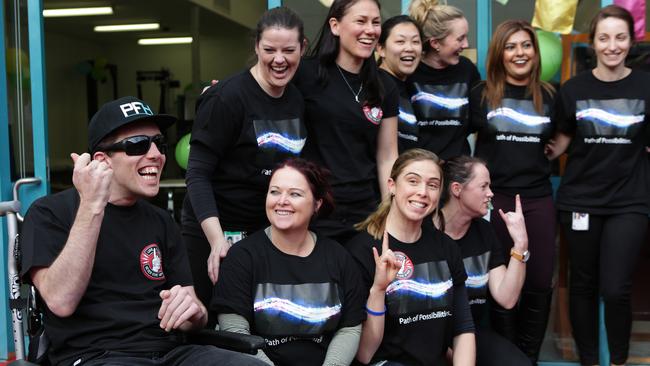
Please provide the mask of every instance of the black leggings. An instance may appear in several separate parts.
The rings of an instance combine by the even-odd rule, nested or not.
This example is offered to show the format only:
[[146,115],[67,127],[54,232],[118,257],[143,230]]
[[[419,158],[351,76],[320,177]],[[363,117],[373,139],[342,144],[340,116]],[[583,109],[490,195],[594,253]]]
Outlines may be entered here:
[[183,232],[182,239],[187,251],[191,272],[192,272],[194,287],[197,296],[206,307],[208,311],[209,318],[207,326],[212,327],[216,324],[216,316],[209,310],[214,286],[208,275],[207,266],[207,261],[211,251],[211,248],[206,237],[202,235],[198,236]]
[[627,360],[632,319],[631,304],[631,292],[634,269],[641,246],[644,242],[648,223],[648,216],[644,214],[632,213],[609,215],[589,215],[589,231],[572,231],[572,212],[560,211],[560,220],[569,247],[570,293],[570,317],[574,336],[579,353],[581,364],[586,365],[598,364],[598,296],[602,296],[605,306],[605,319],[611,362],[617,364],[624,364]]
[[[552,197],[546,196],[537,198],[521,198],[522,207],[524,215],[528,237],[528,246],[531,256],[526,266],[526,274],[524,289],[531,291],[543,291],[551,288],[555,258],[556,226],[556,213]],[[514,211],[515,201],[514,196],[496,193],[492,199],[494,207],[492,211],[490,220],[497,236],[502,244],[507,265],[510,258],[509,254],[513,244],[512,240],[505,225],[498,212],[499,207],[505,212]]]
[[530,360],[512,343],[505,338],[490,329],[482,327],[478,327],[475,334],[476,338],[476,366],[523,366],[530,365]]

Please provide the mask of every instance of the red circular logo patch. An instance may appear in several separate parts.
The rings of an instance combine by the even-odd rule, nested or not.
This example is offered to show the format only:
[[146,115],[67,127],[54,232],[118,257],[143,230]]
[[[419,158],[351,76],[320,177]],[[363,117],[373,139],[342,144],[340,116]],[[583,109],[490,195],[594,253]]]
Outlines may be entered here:
[[376,125],[379,125],[383,116],[383,112],[381,108],[379,107],[372,107],[372,108],[367,105],[363,105],[363,111],[366,118],[372,123]]
[[148,279],[155,280],[165,280],[165,276],[163,270],[162,255],[158,245],[154,243],[147,246],[141,251],[140,258],[140,263],[142,272]]
[[411,278],[414,272],[414,266],[412,262],[408,256],[404,252],[395,251],[394,253],[397,259],[397,260],[401,262],[401,267],[396,276],[399,279],[406,279]]

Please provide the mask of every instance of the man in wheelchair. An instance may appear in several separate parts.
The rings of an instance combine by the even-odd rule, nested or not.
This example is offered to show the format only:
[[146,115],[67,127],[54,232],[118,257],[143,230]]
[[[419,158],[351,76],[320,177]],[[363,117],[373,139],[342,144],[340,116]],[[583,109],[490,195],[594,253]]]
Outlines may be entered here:
[[258,365],[263,363],[252,357],[210,346],[184,345],[179,332],[202,328],[207,322],[207,310],[195,295],[187,256],[176,225],[169,214],[144,200],[157,195],[167,147],[162,132],[176,120],[172,116],[157,114],[144,102],[132,97],[126,97],[105,104],[92,118],[88,128],[89,154],[70,154],[74,163],[73,180],[74,188],[39,199],[29,208],[22,230],[22,275],[33,283],[47,306],[45,313],[45,330],[51,342],[50,355],[53,364],[72,365]]

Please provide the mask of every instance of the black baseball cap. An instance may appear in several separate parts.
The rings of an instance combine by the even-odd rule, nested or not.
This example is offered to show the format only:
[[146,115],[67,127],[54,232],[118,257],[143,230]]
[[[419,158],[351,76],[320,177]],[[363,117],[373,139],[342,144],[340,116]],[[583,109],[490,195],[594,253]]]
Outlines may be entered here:
[[142,100],[131,96],[127,96],[104,104],[95,114],[90,121],[88,128],[88,144],[90,152],[93,153],[103,139],[116,130],[128,124],[138,121],[152,121],[156,123],[162,132],[178,120],[174,116],[163,114],[155,114],[150,106]]

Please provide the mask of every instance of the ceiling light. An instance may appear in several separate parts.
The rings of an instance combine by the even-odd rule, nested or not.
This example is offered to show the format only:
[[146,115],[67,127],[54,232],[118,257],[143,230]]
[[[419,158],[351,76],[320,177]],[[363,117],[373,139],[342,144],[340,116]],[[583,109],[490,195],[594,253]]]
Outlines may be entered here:
[[156,45],[179,44],[185,44],[192,43],[192,37],[171,37],[167,38],[149,38],[139,39],[138,42],[139,45]]
[[109,25],[95,26],[94,29],[95,32],[114,32],[131,31],[154,30],[160,29],[160,23],[145,23],[143,24],[133,24],[113,25]]
[[320,4],[327,8],[330,8],[333,2],[333,0],[319,0]]
[[108,7],[98,7],[76,8],[52,9],[43,9],[43,17],[56,17],[79,16],[104,15],[109,15],[113,14],[113,10],[110,6]]

